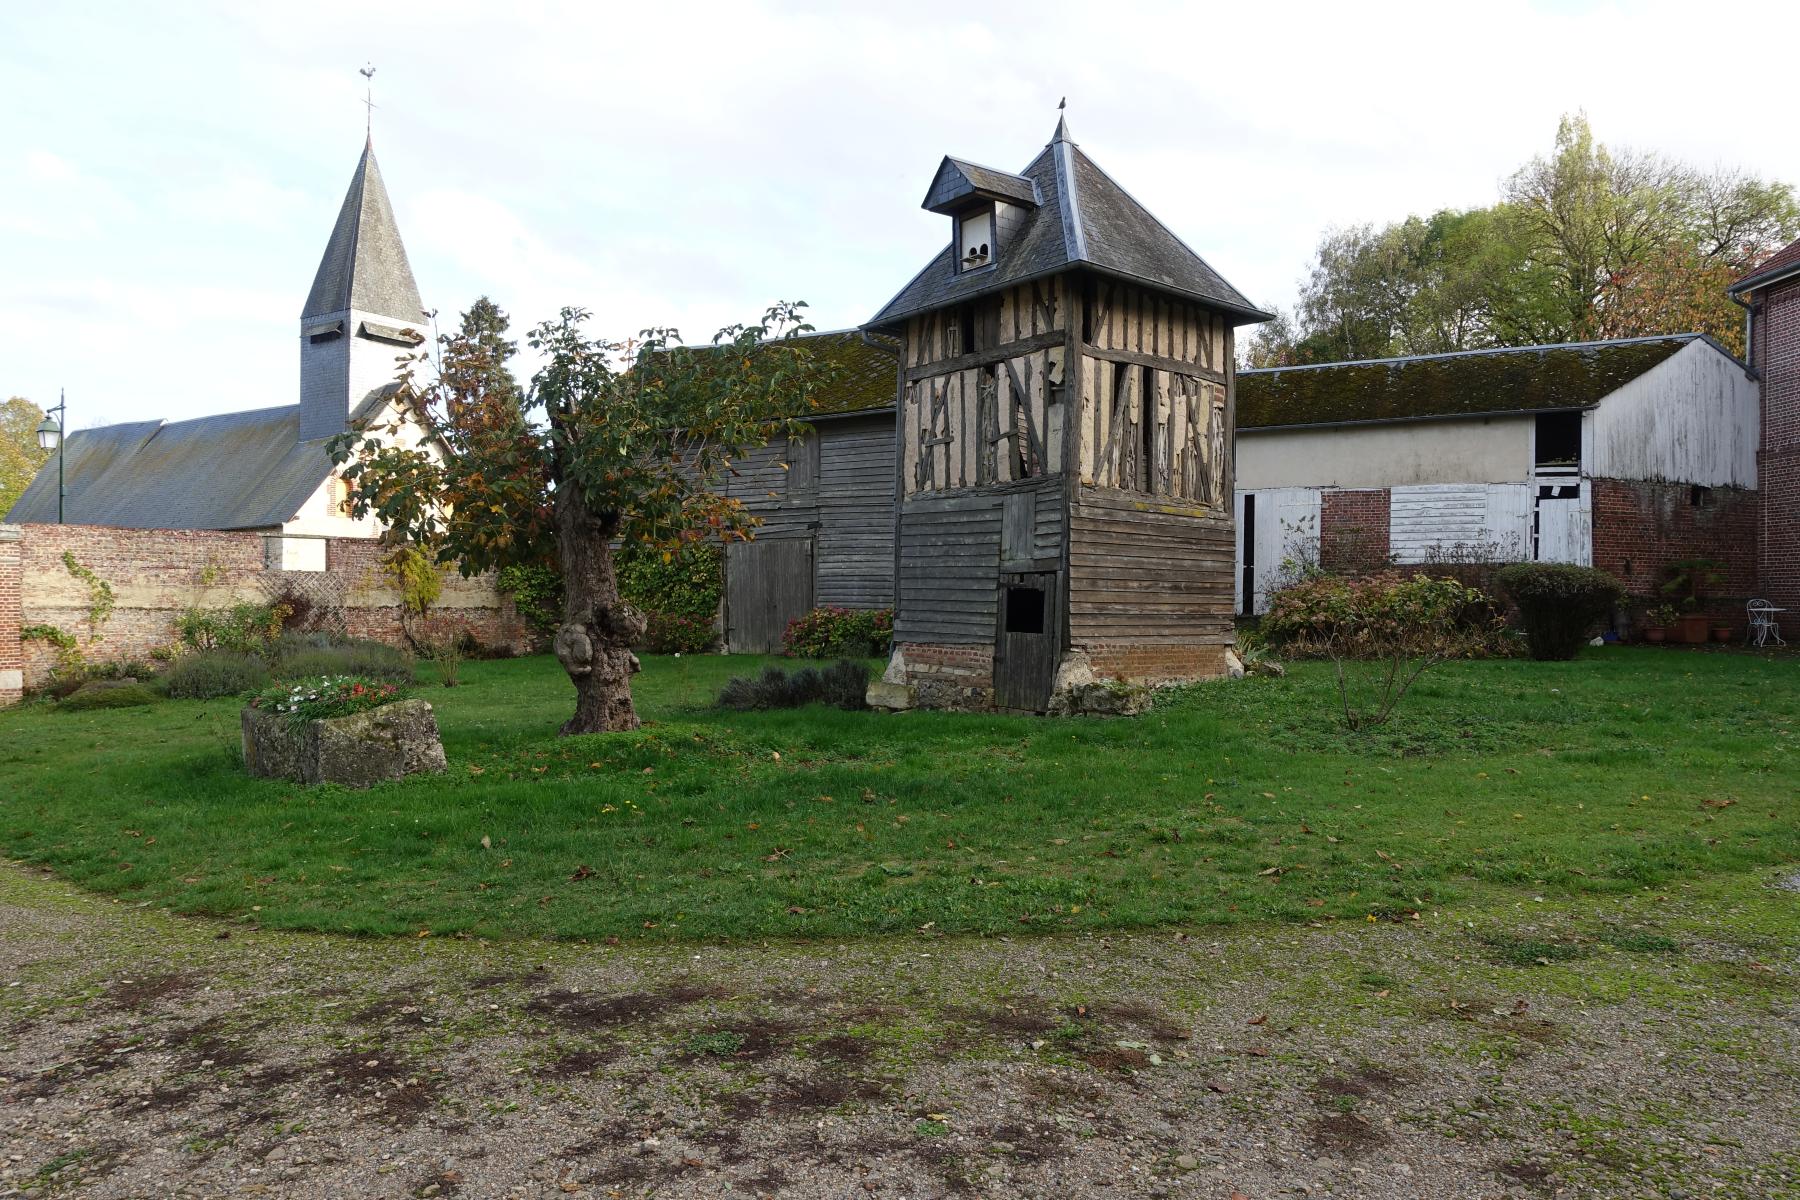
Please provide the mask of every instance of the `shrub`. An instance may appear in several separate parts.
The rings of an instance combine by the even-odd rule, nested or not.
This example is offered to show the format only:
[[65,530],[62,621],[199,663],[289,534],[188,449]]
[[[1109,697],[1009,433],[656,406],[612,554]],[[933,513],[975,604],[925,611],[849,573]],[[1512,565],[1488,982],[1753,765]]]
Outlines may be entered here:
[[1516,653],[1516,639],[1506,630],[1502,608],[1483,590],[1455,579],[1382,573],[1356,578],[1317,574],[1273,593],[1269,609],[1257,627],[1257,635],[1290,657],[1329,657],[1333,653],[1382,657],[1363,628],[1368,622],[1393,619],[1396,609],[1428,608],[1427,623],[1412,632],[1424,640],[1434,637],[1441,643],[1434,649],[1437,656],[1460,658],[1503,657]]
[[658,612],[648,612],[646,616],[645,643],[651,652],[661,654],[684,653],[700,653],[709,649],[716,640],[715,622],[711,614],[704,618],[674,615]]
[[842,660],[823,669],[808,667],[789,673],[776,666],[767,666],[758,677],[733,677],[722,689],[717,700],[720,707],[741,711],[799,707],[813,703],[822,703],[849,711],[865,709],[870,670],[864,663]]
[[315,678],[332,675],[350,675],[374,678],[393,683],[411,683],[415,677],[413,659],[403,650],[377,641],[324,634],[304,634],[288,632],[267,648],[272,674],[281,679]]
[[821,607],[789,622],[783,637],[784,653],[790,657],[821,658],[840,656],[876,657],[886,655],[891,647],[893,628],[893,609],[850,609],[838,607]]
[[123,681],[88,682],[62,699],[57,706],[59,710],[82,711],[136,707],[155,703],[159,698],[155,691],[142,683]]
[[279,636],[291,610],[282,602],[258,603],[244,602],[225,607],[209,609],[194,606],[184,610],[176,620],[176,631],[182,643],[195,650],[222,650],[244,653],[258,653]]
[[563,590],[561,577],[554,568],[541,565],[504,567],[497,574],[497,589],[511,598],[520,616],[534,632],[543,637],[552,636],[561,621]]
[[204,650],[177,658],[161,676],[161,685],[169,696],[180,699],[207,699],[248,693],[265,685],[270,678],[270,670],[262,659],[253,655],[224,650]]
[[1573,659],[1598,622],[1624,598],[1624,590],[1620,582],[1606,571],[1568,564],[1534,563],[1510,565],[1499,573],[1499,583],[1518,609],[1533,659],[1556,661]]
[[693,543],[669,554],[647,547],[627,547],[614,555],[620,596],[646,614],[646,646],[655,653],[699,653],[711,647],[715,640],[714,625],[723,591],[723,548],[714,543]]
[[1360,579],[1318,576],[1278,593],[1261,628],[1267,633],[1279,629],[1287,640],[1316,649],[1333,661],[1343,723],[1351,730],[1369,729],[1385,723],[1416,680],[1431,666],[1446,659],[1483,656],[1498,635],[1498,617],[1481,617],[1493,608],[1486,595],[1455,580],[1383,573]]
[[374,679],[340,675],[297,682],[278,682],[268,685],[250,699],[249,706],[286,715],[297,726],[314,720],[337,718],[371,710],[400,699],[403,691],[394,684]]

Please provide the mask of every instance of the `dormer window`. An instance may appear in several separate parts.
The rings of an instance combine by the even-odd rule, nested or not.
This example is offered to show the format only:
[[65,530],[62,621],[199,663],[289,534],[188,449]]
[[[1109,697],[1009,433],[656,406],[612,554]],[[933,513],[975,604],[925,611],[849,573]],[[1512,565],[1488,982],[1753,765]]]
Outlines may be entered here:
[[957,257],[960,270],[969,270],[988,265],[994,259],[996,235],[994,206],[987,205],[966,213],[957,218],[958,242]]
[[955,159],[945,158],[923,205],[927,210],[951,217],[953,228],[952,253],[954,268],[958,273],[977,270],[999,262],[1006,242],[1020,229],[1028,213],[1040,203],[1036,184],[1030,179]]

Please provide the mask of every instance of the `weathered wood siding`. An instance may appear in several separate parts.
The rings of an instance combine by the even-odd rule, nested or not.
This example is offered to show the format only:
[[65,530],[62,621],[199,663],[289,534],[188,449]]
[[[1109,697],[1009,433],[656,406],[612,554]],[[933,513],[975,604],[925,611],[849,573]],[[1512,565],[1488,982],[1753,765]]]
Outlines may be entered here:
[[821,423],[817,427],[819,442],[817,586],[817,604],[855,608],[887,608],[894,603],[894,545],[896,482],[894,475],[895,437],[891,412],[867,418]]
[[898,420],[903,454],[900,463],[902,495],[941,494],[1061,473],[1066,442],[1062,398],[1066,351],[1066,298],[1062,279],[1045,280],[911,319],[903,351],[904,388]]
[[1001,498],[990,494],[912,500],[901,513],[896,641],[991,644],[994,639],[1003,506]]
[[1742,366],[1710,344],[1698,340],[1609,395],[1588,416],[1592,453],[1583,456],[1592,477],[1756,488],[1759,421],[1758,385]]
[[1077,384],[1079,394],[1075,455],[1082,484],[1197,502],[1222,513],[1230,508],[1232,436],[1230,393],[1231,332],[1224,318],[1203,308],[1120,283],[1098,281],[1087,288]]
[[1073,646],[1097,643],[1226,643],[1232,635],[1235,553],[1232,519],[1202,508],[1178,506],[1116,494],[1083,490],[1073,507],[1070,520],[1069,630]]

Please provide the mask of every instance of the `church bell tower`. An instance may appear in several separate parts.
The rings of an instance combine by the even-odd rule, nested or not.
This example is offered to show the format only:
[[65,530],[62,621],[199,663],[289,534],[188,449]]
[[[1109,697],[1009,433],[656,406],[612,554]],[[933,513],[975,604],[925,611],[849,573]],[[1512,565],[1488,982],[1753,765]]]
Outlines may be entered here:
[[370,140],[366,145],[340,210],[301,317],[300,440],[327,439],[345,431],[350,416],[371,394],[396,381],[399,357],[413,351],[427,331],[423,308]]

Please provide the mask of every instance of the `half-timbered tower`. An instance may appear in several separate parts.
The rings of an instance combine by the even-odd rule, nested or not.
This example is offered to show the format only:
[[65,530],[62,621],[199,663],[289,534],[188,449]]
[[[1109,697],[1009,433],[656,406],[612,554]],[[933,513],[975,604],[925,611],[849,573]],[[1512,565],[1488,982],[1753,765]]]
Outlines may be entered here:
[[1233,339],[1235,327],[1268,319],[1079,149],[1060,120],[1051,143],[1018,175],[945,157],[922,206],[950,221],[950,243],[865,328],[902,339],[897,419],[896,639],[886,682],[907,685],[921,706],[1059,711],[1096,679],[1156,683],[1222,674],[1233,614]]

